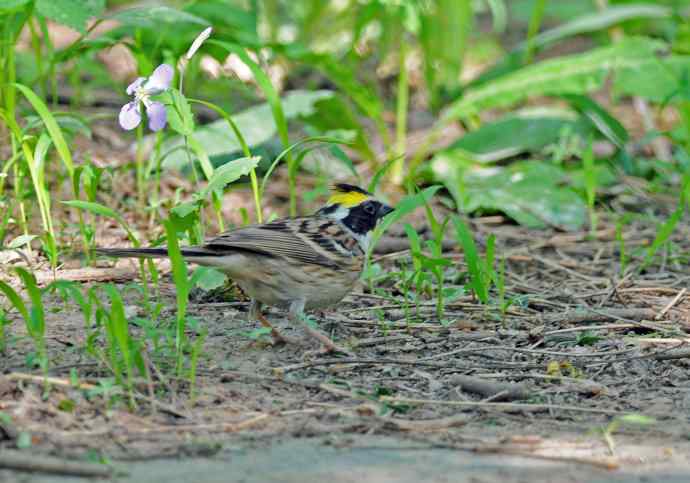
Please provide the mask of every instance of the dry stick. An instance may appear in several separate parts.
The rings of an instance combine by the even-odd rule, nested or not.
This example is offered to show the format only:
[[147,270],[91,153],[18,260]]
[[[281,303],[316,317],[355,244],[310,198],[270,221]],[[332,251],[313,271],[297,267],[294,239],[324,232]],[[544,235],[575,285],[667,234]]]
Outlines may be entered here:
[[535,260],[539,262],[552,268],[564,271],[579,279],[584,280],[591,283],[592,282],[597,283],[606,280],[599,277],[590,277],[570,269],[556,262],[535,255],[531,255]]
[[655,331],[671,333],[677,333],[677,331],[673,331],[663,327],[651,323],[645,322],[639,322],[623,316],[620,316],[606,312],[602,312],[591,308],[586,309],[596,314],[603,316],[607,316],[616,320],[633,324],[635,324],[640,327]]
[[624,329],[635,328],[639,326],[635,324],[608,324],[606,325],[602,325],[586,326],[562,329],[546,332],[544,333],[544,337],[559,334],[577,332],[592,330]]
[[484,352],[488,350],[502,350],[521,353],[531,354],[539,356],[541,355],[559,357],[603,357],[623,354],[635,351],[636,348],[617,351],[611,351],[591,353],[586,354],[562,352],[555,351],[537,350],[504,346],[484,346],[486,347],[466,348],[426,357],[419,360],[425,361],[437,359],[463,353]]
[[110,467],[84,462],[66,461],[58,458],[38,455],[33,452],[30,453],[4,449],[0,454],[0,468],[5,468],[14,470],[46,473],[59,475],[89,477],[107,477],[111,475],[112,471]]
[[523,404],[516,403],[494,402],[454,401],[431,400],[427,399],[400,398],[388,396],[381,396],[379,400],[385,402],[407,404],[421,404],[438,405],[462,407],[476,407],[482,409],[493,409],[501,411],[522,411],[535,412],[549,410],[561,410],[618,416],[628,414],[623,412],[596,408],[584,408],[575,406],[571,406],[551,404],[531,404],[527,403]]
[[[475,377],[462,375],[454,375],[450,378],[449,382],[460,386],[464,392],[470,392],[492,400],[492,401],[528,399],[531,395],[525,386],[521,384],[494,382]],[[486,400],[482,402],[490,402]]]
[[655,320],[659,320],[664,317],[665,314],[674,306],[679,303],[682,298],[687,292],[687,288],[683,288],[674,298],[674,299],[665,306],[655,318]]
[[580,323],[594,321],[606,321],[612,319],[630,323],[639,323],[635,319],[652,319],[656,314],[655,310],[640,308],[610,309],[606,312],[588,308],[587,309],[568,311],[562,314],[548,316],[543,318],[544,323]]
[[281,376],[286,373],[298,370],[321,366],[344,364],[360,364],[383,365],[388,364],[407,365],[421,367],[430,367],[440,369],[445,369],[464,370],[479,367],[486,367],[508,369],[520,369],[541,368],[544,366],[537,364],[497,363],[466,366],[462,366],[455,364],[442,364],[417,360],[404,360],[381,358],[374,359],[356,358],[340,358],[336,359],[326,359],[274,368],[273,371],[277,376]]

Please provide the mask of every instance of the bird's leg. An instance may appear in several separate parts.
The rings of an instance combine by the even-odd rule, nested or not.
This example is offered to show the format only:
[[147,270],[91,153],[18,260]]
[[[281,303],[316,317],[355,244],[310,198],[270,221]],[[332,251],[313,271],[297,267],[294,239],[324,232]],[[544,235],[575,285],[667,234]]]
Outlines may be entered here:
[[309,335],[323,344],[325,353],[336,352],[342,353],[351,356],[355,355],[346,349],[338,345],[317,329],[310,326],[306,320],[304,314],[305,301],[301,300],[291,302],[288,316],[289,320],[294,323],[299,323]]
[[262,315],[261,310],[262,305],[259,301],[252,299],[249,310],[249,316],[250,320],[254,320],[259,322],[262,326],[270,329],[272,337],[275,343],[290,343],[294,341],[280,334],[276,328]]

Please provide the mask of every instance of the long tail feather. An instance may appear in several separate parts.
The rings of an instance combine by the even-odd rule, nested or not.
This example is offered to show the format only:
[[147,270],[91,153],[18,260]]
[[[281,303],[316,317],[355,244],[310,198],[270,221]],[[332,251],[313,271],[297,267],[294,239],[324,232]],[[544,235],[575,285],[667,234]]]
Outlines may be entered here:
[[[164,258],[168,257],[168,252],[166,247],[150,247],[148,248],[96,248],[94,252],[98,255],[120,258]],[[200,247],[181,248],[182,255],[186,257],[202,257],[212,255],[212,253],[205,249]]]

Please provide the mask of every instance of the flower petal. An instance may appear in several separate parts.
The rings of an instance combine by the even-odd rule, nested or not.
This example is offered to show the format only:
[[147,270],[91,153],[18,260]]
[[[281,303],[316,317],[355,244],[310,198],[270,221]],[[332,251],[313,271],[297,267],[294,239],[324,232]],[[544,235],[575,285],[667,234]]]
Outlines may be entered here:
[[122,128],[126,130],[131,130],[137,127],[141,120],[141,114],[139,105],[139,101],[133,101],[124,105],[121,110],[119,114],[119,123]]
[[149,95],[155,95],[167,90],[170,86],[174,73],[173,69],[170,65],[162,64],[156,68],[143,87]]
[[213,30],[213,27],[208,27],[197,36],[188,50],[185,56],[187,60],[190,60],[196,52],[201,46],[210,36]]
[[135,93],[136,89],[140,87],[144,82],[147,79],[144,77],[139,77],[127,87],[126,92],[128,95],[132,95]]
[[162,103],[158,102],[152,102],[146,107],[146,111],[148,118],[148,126],[151,131],[157,131],[164,128],[167,122],[167,113],[165,107]]

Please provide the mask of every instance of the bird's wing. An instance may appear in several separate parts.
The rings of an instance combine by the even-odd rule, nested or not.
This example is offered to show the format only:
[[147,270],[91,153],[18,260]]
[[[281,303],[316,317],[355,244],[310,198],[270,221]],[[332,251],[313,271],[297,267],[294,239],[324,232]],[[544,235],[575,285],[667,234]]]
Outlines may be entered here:
[[333,221],[310,217],[285,220],[279,220],[266,224],[246,226],[229,231],[207,241],[203,248],[221,256],[224,252],[247,251],[269,256],[290,258],[305,263],[321,265],[331,267],[337,267],[339,259],[344,254],[335,252],[329,239],[323,236],[324,229],[333,229]]

